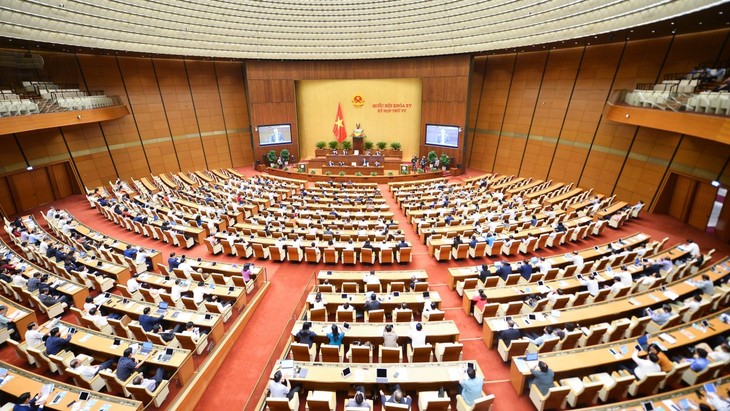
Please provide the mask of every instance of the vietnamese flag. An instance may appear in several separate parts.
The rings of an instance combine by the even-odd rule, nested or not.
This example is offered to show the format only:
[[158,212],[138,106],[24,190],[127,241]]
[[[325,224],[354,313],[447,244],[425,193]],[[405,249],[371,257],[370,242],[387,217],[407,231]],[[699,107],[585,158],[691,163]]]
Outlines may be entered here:
[[332,131],[335,138],[340,143],[346,139],[347,133],[340,103],[338,103],[338,107],[337,112],[336,119],[335,119]]

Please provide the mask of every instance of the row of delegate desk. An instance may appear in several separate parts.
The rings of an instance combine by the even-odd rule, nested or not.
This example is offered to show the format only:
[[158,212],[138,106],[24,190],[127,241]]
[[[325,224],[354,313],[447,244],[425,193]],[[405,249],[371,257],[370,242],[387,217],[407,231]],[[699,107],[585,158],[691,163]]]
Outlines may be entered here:
[[[427,301],[436,303],[439,309],[442,301],[438,292],[430,290],[428,298],[424,298],[424,293],[420,292],[405,292],[401,293],[397,296],[385,293],[376,293],[381,304],[381,308],[387,312],[400,307],[404,304],[410,309],[415,311],[419,311]],[[321,293],[321,297],[325,301],[328,312],[335,312],[338,306],[343,305],[346,301],[357,310],[364,311],[364,305],[370,298],[370,293]],[[306,300],[310,305],[314,302],[315,294],[311,292]]]
[[[579,255],[583,257],[585,264],[610,255],[615,250],[631,249],[647,243],[651,238],[648,234],[640,233],[636,233],[618,240],[589,248],[579,251]],[[475,278],[479,276],[480,266],[467,266],[465,267],[454,267],[448,269],[448,277],[447,284],[450,290],[454,290],[457,282],[462,281],[468,278]],[[562,268],[573,263],[573,260],[565,257],[565,253],[560,255],[545,256],[546,260],[551,264],[552,268]],[[495,269],[492,265],[489,270]],[[516,272],[514,266],[512,272]]]
[[[671,297],[676,296],[680,299],[696,291],[696,287],[685,280],[680,280],[668,285],[665,289],[669,292],[653,289],[609,301],[552,312],[543,313],[534,320],[528,320],[528,315],[512,316],[513,321],[522,332],[539,332],[546,326],[561,327],[568,323],[580,324],[584,326],[627,316],[650,307],[654,307],[673,300]],[[499,333],[508,327],[504,317],[485,319],[483,326],[483,341],[488,348],[492,348],[496,343]],[[708,274],[713,282],[723,279],[730,273],[730,265],[725,259],[722,263],[716,264],[691,277],[696,280],[700,279],[702,274]]]
[[[343,283],[356,283],[362,290],[365,284],[365,275],[371,271],[353,271],[331,270],[319,270],[317,273],[318,284],[324,284],[326,281],[337,289],[341,289]],[[428,278],[428,273],[424,270],[396,270],[382,271],[374,270],[373,273],[379,280],[382,288],[385,289],[390,284],[396,282],[409,283],[413,277],[419,282],[427,282]]]

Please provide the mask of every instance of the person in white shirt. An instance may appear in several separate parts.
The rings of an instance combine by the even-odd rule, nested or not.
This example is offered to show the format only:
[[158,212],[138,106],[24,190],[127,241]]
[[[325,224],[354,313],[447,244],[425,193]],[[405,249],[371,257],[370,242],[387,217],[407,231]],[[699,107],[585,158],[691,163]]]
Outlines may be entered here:
[[657,373],[661,372],[661,368],[658,362],[659,360],[656,354],[652,353],[649,353],[646,359],[639,358],[639,352],[635,349],[632,356],[633,361],[637,364],[633,371],[634,374],[639,381],[643,381],[649,373]]
[[323,298],[321,293],[317,292],[315,295],[314,301],[312,303],[312,307],[310,308],[314,309],[325,308],[327,304],[325,300]]
[[585,279],[580,280],[581,285],[583,285],[587,287],[587,291],[588,291],[590,295],[595,297],[598,294],[599,290],[599,284],[594,274],[590,274],[587,279],[583,278]]
[[46,334],[40,332],[38,327],[36,323],[32,322],[28,324],[27,329],[25,336],[27,346],[33,348],[41,346],[44,344],[44,338]]
[[93,297],[87,297],[83,306],[83,308],[84,312],[88,314],[91,310],[92,309],[97,307],[94,301]]
[[633,284],[633,279],[631,273],[627,270],[626,266],[621,266],[621,269],[615,273],[614,274],[614,278],[618,278],[621,283],[624,287],[631,287]]
[[132,276],[127,282],[126,286],[129,293],[132,294],[138,291],[141,287],[139,283],[136,279],[137,274],[133,274]]
[[191,274],[194,272],[193,268],[185,256],[181,256],[180,262],[177,268],[181,270],[187,278],[191,278]]
[[20,272],[16,272],[12,277],[12,285],[18,286],[22,288],[26,286],[27,282],[27,280]]
[[109,325],[107,318],[102,315],[98,313],[98,309],[95,307],[88,311],[87,319],[91,320],[97,328],[102,329]]
[[422,323],[418,322],[411,322],[411,330],[409,336],[411,340],[411,345],[413,348],[417,347],[421,347],[426,345],[426,333],[423,329]]
[[545,257],[541,257],[537,263],[535,264],[541,274],[546,274],[552,269],[552,265],[550,263]]
[[81,357],[75,357],[69,362],[69,367],[79,373],[82,378],[88,381],[94,378],[101,370],[106,369],[111,369],[116,360],[115,358],[106,361],[98,365],[83,365]]
[[684,248],[689,254],[692,258],[697,258],[701,256],[701,252],[699,247],[693,240],[689,239],[688,238],[687,243],[684,247]]
[[193,289],[192,294],[193,292],[193,300],[196,305],[199,305],[203,303],[205,295],[210,294],[209,290],[204,281],[199,281],[197,287]]
[[353,250],[355,249],[354,242],[351,240],[350,239],[346,245],[345,244],[344,250]]
[[170,294],[171,298],[173,301],[177,301],[181,299],[181,294],[183,289],[180,284],[181,284],[181,280],[176,278],[175,282],[171,288]]
[[194,327],[194,324],[191,322],[187,322],[185,328],[186,329],[181,332],[182,335],[190,336],[195,343],[199,342],[200,336],[200,332],[198,327]]
[[614,281],[610,288],[610,293],[611,295],[615,295],[621,291],[622,289],[627,288],[622,282],[620,278],[616,276],[613,279]]
[[422,312],[422,316],[424,320],[430,320],[430,316],[433,314],[441,313],[442,311],[438,309],[437,303],[433,302],[425,302],[424,304],[424,308]]
[[576,272],[580,273],[584,267],[584,260],[583,256],[578,253],[578,251],[574,251],[572,255],[570,257],[566,257],[572,262],[572,264],[576,266]]
[[660,273],[652,273],[652,274],[645,276],[640,280],[639,279],[641,289],[642,291],[651,288],[656,282],[660,277]]
[[140,249],[139,249],[136,255],[135,260],[135,264],[145,264],[147,263],[147,259],[150,255],[146,250]]
[[381,284],[380,279],[376,276],[375,271],[371,271],[368,273],[366,273],[364,279],[366,284]]
[[685,303],[689,306],[688,311],[690,313],[697,312],[700,308],[703,301],[702,296],[698,294],[696,294]]
[[350,305],[349,302],[345,302],[345,303],[337,307],[337,311],[355,311],[355,310],[354,306]]

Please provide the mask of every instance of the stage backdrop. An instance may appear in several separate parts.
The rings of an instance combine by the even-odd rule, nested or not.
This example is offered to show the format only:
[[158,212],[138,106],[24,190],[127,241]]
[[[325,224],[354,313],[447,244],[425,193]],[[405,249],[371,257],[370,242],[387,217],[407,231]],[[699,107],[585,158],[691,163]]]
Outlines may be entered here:
[[337,112],[338,104],[341,104],[345,124],[348,134],[347,140],[353,140],[349,136],[358,122],[367,136],[366,141],[390,143],[396,141],[401,142],[404,159],[408,160],[419,151],[422,91],[422,79],[412,78],[395,79],[314,80],[304,80],[296,81],[296,97],[300,158],[307,159],[315,157],[315,142],[336,140],[332,131]]

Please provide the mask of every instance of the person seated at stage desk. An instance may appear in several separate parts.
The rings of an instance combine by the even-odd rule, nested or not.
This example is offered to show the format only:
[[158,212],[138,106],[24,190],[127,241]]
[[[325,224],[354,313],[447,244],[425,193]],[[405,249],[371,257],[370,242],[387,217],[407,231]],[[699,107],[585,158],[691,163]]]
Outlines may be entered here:
[[332,167],[333,165],[334,167],[334,162],[330,160],[329,162],[328,160],[328,166]]
[[333,155],[338,155],[338,150],[334,149],[333,149],[331,153]]
[[362,164],[360,164],[364,167],[368,167],[369,165],[369,163],[366,158],[363,158],[362,160]]

